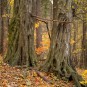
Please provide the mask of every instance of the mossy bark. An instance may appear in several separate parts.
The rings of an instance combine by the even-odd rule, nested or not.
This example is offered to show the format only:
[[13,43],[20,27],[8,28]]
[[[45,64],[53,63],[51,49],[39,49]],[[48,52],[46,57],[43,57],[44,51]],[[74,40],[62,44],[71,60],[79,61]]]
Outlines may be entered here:
[[81,79],[79,75],[78,75],[76,71],[72,66],[71,62],[70,61],[70,35],[71,25],[69,21],[73,20],[72,19],[72,15],[71,6],[72,0],[68,0],[66,3],[66,0],[54,0],[53,9],[53,19],[56,20],[58,19],[58,22],[56,21],[53,22],[53,28],[51,34],[51,42],[49,52],[48,57],[45,63],[41,68],[40,66],[40,70],[45,71],[50,71],[52,72],[57,76],[61,78],[63,77],[64,78],[70,80],[71,77],[72,79],[75,83],[76,87],[81,87],[80,82],[79,82]]
[[3,60],[13,66],[16,65],[24,65],[31,66],[31,67],[36,65],[35,53],[34,46],[34,20],[31,15],[34,9],[33,7],[34,1],[32,0],[15,0],[14,3],[14,14],[9,27],[9,41],[7,54],[5,59]]

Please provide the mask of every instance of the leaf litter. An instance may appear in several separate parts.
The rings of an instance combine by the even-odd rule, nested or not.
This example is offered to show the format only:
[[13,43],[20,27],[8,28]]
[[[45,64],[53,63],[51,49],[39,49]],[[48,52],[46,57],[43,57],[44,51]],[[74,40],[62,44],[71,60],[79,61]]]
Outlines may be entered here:
[[73,87],[73,82],[69,82],[61,80],[60,80],[57,78],[51,73],[52,74],[43,72],[38,71],[37,73],[37,71],[32,69],[27,71],[24,67],[24,69],[20,69],[16,67],[12,67],[7,64],[3,63],[5,64],[0,65],[0,87]]

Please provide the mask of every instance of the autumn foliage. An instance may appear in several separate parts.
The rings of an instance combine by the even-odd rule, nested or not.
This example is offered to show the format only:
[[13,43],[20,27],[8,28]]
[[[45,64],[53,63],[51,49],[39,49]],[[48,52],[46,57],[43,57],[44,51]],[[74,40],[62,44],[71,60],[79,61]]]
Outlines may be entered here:
[[[47,31],[45,32],[43,32],[42,35],[42,40],[41,44],[43,44],[41,46],[35,49],[37,54],[39,55],[39,54],[43,53],[49,49],[50,43],[50,42]],[[39,21],[40,22],[35,23],[35,29],[37,29],[39,27],[40,23],[43,23]],[[35,41],[36,39],[36,32],[34,38],[35,36]]]

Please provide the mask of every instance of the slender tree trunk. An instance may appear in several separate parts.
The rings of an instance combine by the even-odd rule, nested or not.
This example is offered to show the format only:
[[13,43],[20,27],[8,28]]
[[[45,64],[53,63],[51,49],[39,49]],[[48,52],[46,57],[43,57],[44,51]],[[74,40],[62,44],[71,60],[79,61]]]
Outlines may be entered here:
[[3,28],[2,15],[2,3],[3,5],[2,0],[0,0],[0,53],[3,53]]
[[8,21],[7,13],[7,9],[8,11],[7,7],[8,9],[7,4],[7,0],[0,0],[0,53],[4,54],[6,49],[6,44],[7,40],[6,42],[7,38],[6,40],[7,36],[7,32],[8,26],[8,22],[7,19]]
[[14,12],[13,17],[10,24],[9,29],[9,35],[8,48],[7,55],[5,59],[5,63],[6,62],[13,66],[16,65],[24,65],[31,66],[31,67],[36,65],[35,51],[34,48],[34,19],[31,14],[34,12],[34,6],[33,8],[34,2],[36,0],[15,0],[14,3]]
[[59,77],[64,77],[68,79],[71,78],[74,80],[76,87],[81,87],[81,86],[79,82],[79,77],[75,70],[73,69],[71,64],[70,61],[70,36],[71,24],[66,21],[71,21],[72,19],[72,13],[71,6],[72,0],[68,0],[66,3],[66,0],[54,0],[53,3],[53,19],[55,20],[62,21],[60,22],[54,21],[53,24],[53,28],[51,34],[51,43],[49,51],[48,57],[45,63],[41,68],[41,70],[46,71],[53,71],[53,73]]
[[[76,45],[77,35],[77,31],[75,31],[79,29],[78,28],[77,20],[74,20],[74,25],[73,23],[74,28],[73,32],[74,30],[74,39],[73,37],[74,41],[73,45],[72,49],[73,47],[72,52],[74,52],[76,49]],[[75,67],[76,65],[77,67],[78,63],[77,55],[74,53],[72,53],[72,59]]]
[[[40,22],[38,20],[36,20],[36,24],[37,23],[39,22],[39,26],[40,27],[36,28],[36,48],[38,48],[42,46],[41,41],[42,43],[42,30]],[[36,15],[40,17],[41,17],[41,0],[36,0]]]
[[7,15],[8,15],[8,4],[7,6],[8,1],[6,0],[1,0],[5,3],[2,5],[2,23],[3,35],[3,55],[4,55],[7,49],[7,38],[8,34],[7,36],[8,30],[8,26],[9,22],[8,21],[9,19]]
[[83,28],[83,32],[82,45],[82,51],[81,64],[82,64],[81,67],[87,69],[87,39],[86,35],[87,31],[87,24],[85,18],[86,20],[86,15],[84,15]]

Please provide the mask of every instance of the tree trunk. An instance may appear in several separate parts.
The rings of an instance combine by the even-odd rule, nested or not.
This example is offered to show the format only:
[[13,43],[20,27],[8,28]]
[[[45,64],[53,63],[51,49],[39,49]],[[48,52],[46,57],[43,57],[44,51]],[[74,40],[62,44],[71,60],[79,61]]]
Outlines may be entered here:
[[71,24],[68,22],[66,21],[71,21],[72,19],[72,15],[71,4],[72,0],[67,0],[69,1],[63,0],[54,0],[53,3],[53,19],[55,20],[62,21],[60,22],[54,21],[53,24],[53,28],[51,34],[51,42],[49,52],[48,57],[45,63],[41,68],[41,70],[46,71],[53,71],[53,73],[59,77],[64,77],[68,79],[72,78],[75,82],[76,87],[81,87],[80,82],[79,84],[79,79],[80,79],[78,75],[75,70],[76,69],[73,69],[71,64],[70,61],[70,36]]
[[87,37],[86,39],[87,28],[86,17],[85,13],[84,15],[83,18],[84,16],[83,27],[83,32],[82,45],[82,51],[81,64],[81,68],[83,68],[87,69]]
[[3,5],[2,0],[0,0],[0,54],[3,53],[3,22],[2,19],[3,21],[2,16],[2,3]]
[[15,0],[14,3],[14,10],[13,17],[10,24],[9,29],[9,35],[8,48],[7,55],[5,59],[5,63],[6,62],[13,66],[16,65],[24,65],[31,66],[31,67],[36,65],[35,51],[34,48],[34,26],[33,28],[34,24],[34,20],[31,14],[34,12],[34,6],[33,8],[34,2],[36,0]]
[[[72,52],[74,52],[76,49],[77,42],[76,44],[77,36],[77,31],[75,31],[79,29],[78,28],[77,20],[74,19],[74,23],[73,24],[74,28],[73,32],[74,30],[73,36],[74,42],[72,48]],[[77,67],[78,63],[78,61],[76,53],[73,53],[72,54],[73,65]]]
[[[41,41],[42,43],[42,31],[41,24],[39,22],[39,26],[40,27],[36,28],[36,48],[38,48],[42,46]],[[37,16],[41,17],[41,0],[36,0],[36,16]],[[36,24],[37,23],[40,21],[36,20]]]
[[7,4],[7,0],[0,0],[0,7],[1,5],[0,10],[0,53],[4,54],[6,51],[6,47],[7,45],[6,46],[7,40],[7,35],[8,23],[7,10],[8,10],[7,7],[8,9]]
[[8,26],[9,22],[8,19],[9,21],[8,14],[8,3],[7,5],[8,1],[6,0],[1,0],[5,3],[2,5],[2,21],[3,21],[2,25],[3,29],[3,56],[6,52],[7,48],[7,38],[8,34],[7,36],[8,30]]

